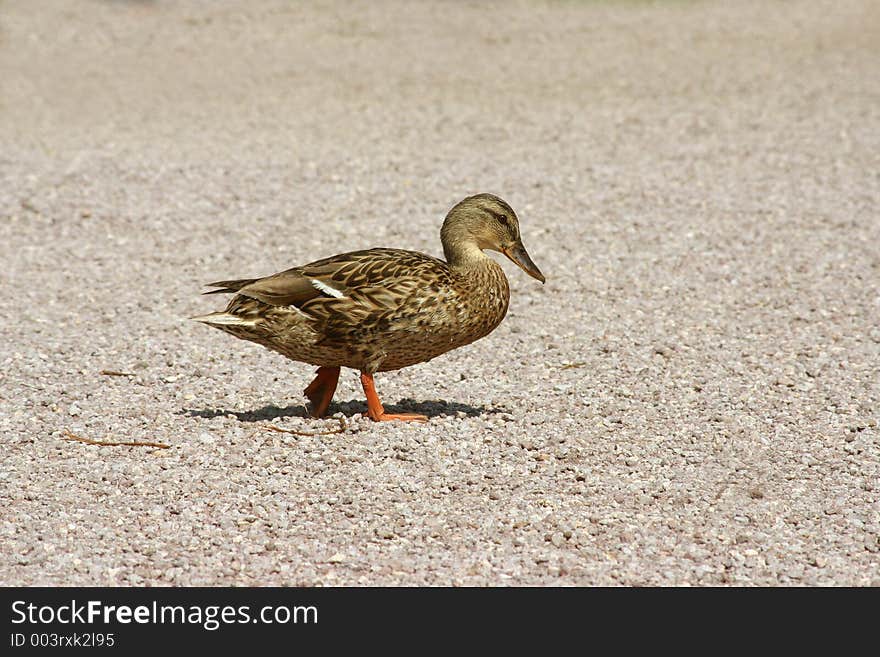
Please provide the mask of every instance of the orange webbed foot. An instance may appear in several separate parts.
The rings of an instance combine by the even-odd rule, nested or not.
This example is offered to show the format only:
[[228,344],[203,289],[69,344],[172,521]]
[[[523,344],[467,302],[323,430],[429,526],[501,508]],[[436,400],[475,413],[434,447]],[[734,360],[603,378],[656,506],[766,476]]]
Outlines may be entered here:
[[361,372],[361,382],[367,399],[368,411],[368,416],[374,421],[404,421],[427,422],[429,417],[418,414],[396,414],[386,413],[376,393],[373,375]]
[[304,393],[311,403],[311,415],[316,418],[323,417],[327,410],[331,402],[337,386],[340,373],[340,367],[319,367],[316,378],[305,388]]
[[385,413],[384,410],[381,414],[375,415],[368,412],[370,418],[375,421],[395,421],[428,422],[428,416],[417,414],[397,414]]

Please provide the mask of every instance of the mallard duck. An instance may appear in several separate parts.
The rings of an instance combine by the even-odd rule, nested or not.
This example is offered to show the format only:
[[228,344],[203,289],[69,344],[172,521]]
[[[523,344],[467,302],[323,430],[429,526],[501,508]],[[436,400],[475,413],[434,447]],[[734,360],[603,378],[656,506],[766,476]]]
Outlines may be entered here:
[[224,311],[191,318],[246,340],[256,342],[291,359],[318,366],[317,376],[304,391],[314,417],[324,416],[335,393],[341,366],[359,370],[371,420],[428,420],[424,415],[386,413],[375,390],[374,373],[394,370],[430,360],[450,350],[472,343],[497,327],[507,312],[510,286],[500,265],[483,251],[487,249],[502,253],[528,274],[544,283],[545,278],[523,247],[517,215],[504,200],[486,193],[465,198],[450,210],[440,230],[445,261],[422,253],[398,249],[376,248],[337,255],[261,278],[221,281],[208,284],[205,294],[235,293]]

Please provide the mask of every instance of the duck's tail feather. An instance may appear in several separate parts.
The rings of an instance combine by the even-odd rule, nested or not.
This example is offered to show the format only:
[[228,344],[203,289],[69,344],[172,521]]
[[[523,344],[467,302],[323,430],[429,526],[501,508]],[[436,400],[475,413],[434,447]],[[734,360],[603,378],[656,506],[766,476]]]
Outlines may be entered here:
[[196,316],[189,318],[192,320],[211,325],[218,326],[254,326],[256,323],[256,318],[248,318],[225,312],[215,312],[206,315]]

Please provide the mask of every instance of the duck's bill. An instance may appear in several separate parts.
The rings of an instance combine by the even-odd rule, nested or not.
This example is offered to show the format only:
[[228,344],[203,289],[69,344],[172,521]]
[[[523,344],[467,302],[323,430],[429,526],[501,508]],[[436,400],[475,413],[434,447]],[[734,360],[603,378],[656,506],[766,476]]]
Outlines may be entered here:
[[545,282],[545,278],[539,269],[532,260],[522,244],[518,243],[508,248],[503,249],[503,253],[529,275],[543,283]]

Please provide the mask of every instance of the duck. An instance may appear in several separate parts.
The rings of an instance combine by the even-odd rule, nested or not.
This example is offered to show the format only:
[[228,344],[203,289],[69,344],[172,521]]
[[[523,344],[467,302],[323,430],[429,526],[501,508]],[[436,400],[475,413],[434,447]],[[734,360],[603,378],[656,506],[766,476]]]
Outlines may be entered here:
[[375,421],[428,421],[424,414],[386,413],[375,388],[374,375],[420,364],[486,336],[500,324],[509,309],[510,287],[503,269],[486,251],[502,253],[526,273],[544,284],[545,278],[523,245],[518,217],[509,204],[494,194],[482,193],[464,198],[448,211],[440,231],[444,259],[414,251],[390,248],[373,248],[335,255],[260,278],[225,280],[207,284],[206,294],[234,294],[224,310],[190,318],[241,339],[257,343],[294,361],[317,366],[316,377],[304,390],[313,418],[325,416],[336,390],[342,367],[359,370],[369,418]]

